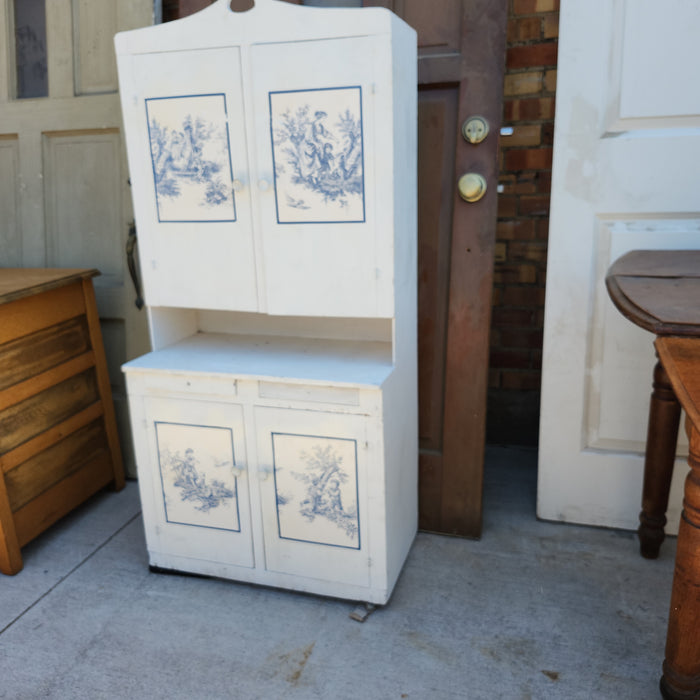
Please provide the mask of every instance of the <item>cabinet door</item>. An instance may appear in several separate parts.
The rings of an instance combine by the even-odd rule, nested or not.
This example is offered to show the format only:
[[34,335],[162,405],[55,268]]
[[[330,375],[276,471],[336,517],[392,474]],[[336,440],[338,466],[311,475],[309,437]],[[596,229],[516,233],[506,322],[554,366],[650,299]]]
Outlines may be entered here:
[[368,556],[369,520],[367,494],[368,447],[366,441],[366,418],[357,416],[298,410],[257,407],[255,413],[259,470],[270,475],[261,481],[261,490],[266,568],[271,571],[362,586],[370,586],[370,573]]
[[[147,464],[139,466],[144,517],[149,549],[159,553],[159,561],[167,562],[167,555],[247,567],[254,567],[242,410],[241,406],[204,401],[146,398],[145,405],[150,458]],[[167,568],[187,570],[182,561],[174,560]]]
[[123,58],[120,67],[123,105],[146,303],[152,306],[175,306],[195,308],[235,308],[242,311],[257,311],[257,295],[254,244],[251,219],[248,162],[245,135],[240,48],[228,48],[143,54]]
[[[392,309],[381,294],[391,294],[393,227],[388,217],[391,211],[391,87],[388,79],[375,79],[392,56],[383,56],[378,38],[362,37],[348,39],[251,46],[251,82],[253,95],[257,210],[262,238],[267,312],[274,314],[380,317],[382,308]],[[384,154],[379,172],[385,192],[381,210],[375,189],[377,148]],[[388,130],[377,144],[377,122]],[[381,120],[377,113],[382,104]]]

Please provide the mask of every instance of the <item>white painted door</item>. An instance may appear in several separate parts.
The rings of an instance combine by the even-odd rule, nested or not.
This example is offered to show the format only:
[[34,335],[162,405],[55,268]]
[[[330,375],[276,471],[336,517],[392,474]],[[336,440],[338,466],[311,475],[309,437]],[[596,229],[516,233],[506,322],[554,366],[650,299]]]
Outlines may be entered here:
[[[646,428],[654,356],[652,335],[632,325],[615,310],[605,290],[604,277],[610,263],[631,249],[700,249],[700,188],[697,181],[700,158],[700,93],[697,89],[696,65],[700,56],[700,4],[694,0],[670,0],[661,7],[651,0],[562,0],[545,326],[539,468],[538,513],[541,518],[635,529],[640,508]],[[682,460],[677,461],[666,530],[676,532],[681,502],[681,485],[687,469]]]
[[367,473],[370,449],[366,437],[366,417],[355,415],[263,407],[255,407],[255,418],[259,470],[271,476],[261,481],[260,490],[265,548],[265,566],[270,571],[368,587],[370,583],[369,551]]
[[204,401],[148,397],[144,401],[147,428],[148,454],[140,454],[140,463],[151,467],[140,472],[139,478],[150,560],[165,569],[186,570],[186,561],[199,560],[250,568],[254,567],[253,544],[248,483],[249,471],[246,455],[242,407],[238,405]]
[[117,31],[152,24],[155,0],[0,0],[0,199],[0,265],[7,267],[96,267],[103,273],[94,280],[126,466],[133,473],[124,385],[119,368],[124,361],[148,350],[145,312],[137,311],[125,256],[131,205],[122,137],[113,36]]

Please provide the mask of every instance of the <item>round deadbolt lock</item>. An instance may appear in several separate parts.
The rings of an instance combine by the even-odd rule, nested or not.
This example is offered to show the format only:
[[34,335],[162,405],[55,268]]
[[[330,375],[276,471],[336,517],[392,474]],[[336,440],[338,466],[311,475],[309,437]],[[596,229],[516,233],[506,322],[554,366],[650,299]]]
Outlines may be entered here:
[[463,123],[462,130],[462,134],[465,140],[472,144],[478,144],[484,141],[489,132],[489,126],[487,121],[484,117],[478,116],[472,116]]
[[458,189],[461,198],[468,202],[475,202],[481,199],[485,193],[487,188],[486,179],[481,175],[477,173],[468,173],[459,178],[458,184]]

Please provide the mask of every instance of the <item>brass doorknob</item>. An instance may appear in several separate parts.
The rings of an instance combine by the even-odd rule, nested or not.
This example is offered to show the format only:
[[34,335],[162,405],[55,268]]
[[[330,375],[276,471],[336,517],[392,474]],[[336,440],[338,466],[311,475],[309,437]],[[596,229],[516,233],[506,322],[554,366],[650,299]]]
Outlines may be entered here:
[[487,188],[486,179],[481,175],[477,173],[468,173],[459,178],[458,185],[459,194],[461,198],[468,202],[475,202],[481,199],[485,193]]

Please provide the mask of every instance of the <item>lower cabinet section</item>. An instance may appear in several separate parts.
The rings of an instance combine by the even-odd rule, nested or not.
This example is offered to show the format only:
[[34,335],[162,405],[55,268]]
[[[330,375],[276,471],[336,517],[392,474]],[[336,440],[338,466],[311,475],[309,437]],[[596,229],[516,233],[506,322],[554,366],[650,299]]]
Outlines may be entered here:
[[[164,396],[162,381],[152,382],[140,375],[135,379],[127,372],[145,529],[151,565],[161,568],[198,573],[381,604],[387,602],[400,568],[390,563],[404,560],[416,530],[415,499],[401,505],[386,499],[382,394],[381,388],[355,389],[360,399],[357,406],[317,407],[311,402],[286,401],[281,407],[261,391],[257,381],[222,382],[222,390],[216,395],[198,394],[196,377],[191,380],[192,394]],[[393,542],[387,541],[387,516],[394,524],[404,534]],[[406,478],[415,480],[415,467],[409,463]],[[392,547],[402,548],[402,552],[387,552]]]

